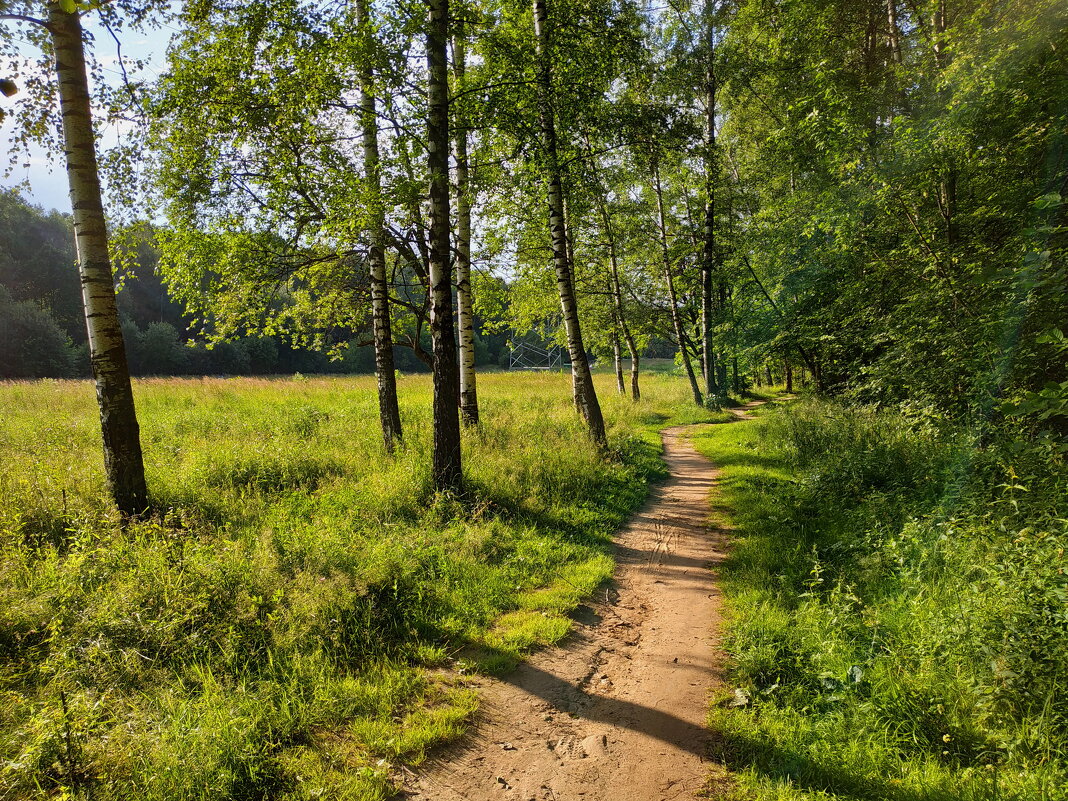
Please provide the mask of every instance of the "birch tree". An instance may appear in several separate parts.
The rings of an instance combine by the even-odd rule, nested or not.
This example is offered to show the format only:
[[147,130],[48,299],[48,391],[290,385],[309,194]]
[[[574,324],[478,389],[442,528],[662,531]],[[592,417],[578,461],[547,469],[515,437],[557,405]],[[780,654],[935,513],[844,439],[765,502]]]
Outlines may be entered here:
[[380,424],[386,451],[392,454],[396,442],[402,438],[393,354],[393,344],[385,248],[385,211],[382,195],[380,154],[379,150],[377,108],[374,90],[374,71],[369,56],[373,49],[374,40],[367,8],[368,0],[358,0],[356,9],[358,34],[363,51],[360,92],[360,122],[363,145],[364,176],[367,185],[369,244],[368,257],[372,311],[372,325],[375,355],[375,367],[379,404]]
[[[469,173],[468,134],[469,121],[466,114],[457,113],[454,133],[456,154],[456,276],[460,363],[459,370],[459,394],[462,419],[467,424],[477,424],[479,420],[475,363],[474,334],[474,312],[471,277],[472,189]],[[462,94],[466,88],[466,33],[463,21],[458,20],[453,39],[453,57],[456,92]],[[467,105],[462,102],[453,105],[458,112]]]
[[434,359],[433,374],[433,439],[432,474],[435,488],[443,491],[458,490],[462,480],[460,426],[458,405],[459,379],[452,301],[452,267],[450,249],[449,127],[449,88],[447,54],[449,19],[449,0],[428,0],[428,22],[426,45],[428,81],[427,156],[430,214],[429,237],[429,278],[431,298],[430,317]]
[[678,294],[676,290],[674,268],[669,250],[667,228],[659,166],[654,157],[651,172],[657,210],[657,220],[663,268],[668,294],[673,331],[677,340],[681,358],[690,386],[694,403],[699,406],[703,405],[702,394],[698,384],[686,344],[686,334],[680,315]]
[[[47,3],[3,4],[0,20],[24,22],[45,30],[49,36],[40,43],[51,50],[61,125],[60,140],[63,148],[72,208],[78,267],[102,437],[106,483],[112,499],[124,517],[145,513],[149,504],[136,410],[123,337],[116,305],[114,279],[102,195],[81,16],[88,6],[68,0]],[[28,102],[47,105],[47,97],[38,95]]]
[[395,316],[402,323],[415,316],[413,348],[420,356],[419,334],[424,303],[421,293],[392,292],[394,275],[420,275],[421,259],[412,252],[387,193],[398,181],[380,147],[379,132],[386,106],[404,74],[383,38],[397,36],[388,19],[372,19],[366,1],[335,14],[302,7],[301,13],[269,3],[213,8],[210,13],[188,16],[177,46],[170,52],[170,69],[156,90],[152,106],[160,156],[157,174],[168,225],[162,233],[163,267],[171,290],[199,320],[203,336],[223,340],[249,333],[281,335],[301,345],[336,351],[342,345],[331,332],[346,332],[346,339],[370,330],[367,344],[374,346],[380,423],[385,451],[392,452],[402,437],[394,366]]
[[586,421],[595,442],[602,446],[606,443],[605,425],[593,382],[583,342],[573,277],[573,264],[570,256],[560,167],[557,148],[552,71],[552,54],[547,6],[547,0],[533,0],[533,12],[537,65],[538,109],[548,206],[550,236],[557,286],[572,367],[575,404]]
[[716,104],[718,87],[715,61],[716,47],[715,0],[707,0],[704,11],[705,45],[705,150],[704,154],[705,190],[705,205],[701,267],[701,348],[705,395],[711,399],[726,389],[716,385],[713,335],[714,279],[717,259],[716,246],[716,188],[717,173],[716,142]]

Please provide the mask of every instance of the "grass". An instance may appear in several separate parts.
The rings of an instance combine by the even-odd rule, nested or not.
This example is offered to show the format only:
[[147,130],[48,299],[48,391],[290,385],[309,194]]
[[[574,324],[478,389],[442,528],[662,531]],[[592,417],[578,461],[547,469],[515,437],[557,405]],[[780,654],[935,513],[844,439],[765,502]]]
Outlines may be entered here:
[[460,735],[478,701],[456,676],[468,670],[505,671],[532,647],[557,641],[569,630],[568,612],[610,574],[613,530],[644,500],[648,482],[664,474],[656,429],[671,423],[723,418],[689,405],[684,381],[646,375],[639,405],[616,397],[609,376],[597,377],[610,433],[611,456],[602,460],[592,447],[571,404],[569,376],[497,374],[480,378],[482,424],[464,435],[467,492],[461,499],[433,495],[429,476],[430,384],[426,376],[400,379],[405,445],[392,460],[381,451],[372,378],[144,380],[135,384],[150,489],[161,515],[122,529],[104,499],[98,427],[90,384],[71,380],[0,384],[0,443],[6,456],[0,478],[0,798],[189,799],[376,799],[390,796],[397,765],[418,763],[429,748]]
[[[674,358],[657,358],[648,357],[640,359],[639,365],[642,375],[651,374],[665,376],[669,375],[685,379],[685,374],[682,368],[677,365]],[[600,358],[592,367],[594,374],[615,375],[613,359],[610,356],[606,358]],[[629,388],[631,360],[626,356],[622,361],[625,381]]]
[[876,801],[1053,801],[1068,798],[1068,585],[1063,556],[1068,539],[1062,505],[1068,477],[1062,457],[1038,454],[1010,436],[979,446],[969,434],[889,412],[845,408],[829,402],[801,401],[742,425],[712,426],[694,439],[698,449],[724,469],[715,511],[736,533],[733,553],[724,575],[730,622],[726,644],[732,659],[732,687],[711,707],[724,761],[737,772],[739,796],[757,801]]

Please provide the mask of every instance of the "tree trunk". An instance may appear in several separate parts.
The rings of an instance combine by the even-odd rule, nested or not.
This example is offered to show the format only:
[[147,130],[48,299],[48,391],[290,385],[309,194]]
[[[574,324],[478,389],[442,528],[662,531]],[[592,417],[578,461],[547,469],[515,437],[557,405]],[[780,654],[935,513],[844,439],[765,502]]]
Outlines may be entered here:
[[[574,256],[574,239],[570,224],[570,217],[567,196],[562,190],[562,180],[561,182],[562,209],[563,213],[562,218],[565,235],[567,263],[571,266],[572,284],[573,286]],[[572,379],[573,401],[577,412],[583,415],[583,398],[584,386],[579,372],[572,369]]]
[[[720,392],[726,393],[727,389],[728,375],[728,366],[725,348],[717,360],[716,385]],[[729,295],[726,283],[722,281],[718,285],[718,305],[721,310],[726,310],[728,306]]]
[[148,509],[148,497],[132,387],[116,303],[105,218],[103,210],[83,46],[83,32],[78,14],[64,12],[56,1],[48,4],[48,16],[54,51],[59,92],[68,179],[72,205],[77,255],[92,367],[101,422],[105,472],[108,489],[117,507],[124,516],[140,514]]
[[631,359],[631,397],[632,401],[640,400],[639,375],[639,365],[640,359],[634,338],[625,317],[622,299],[621,283],[619,278],[618,261],[615,243],[614,233],[607,210],[604,206],[602,200],[602,214],[604,218],[608,238],[610,261],[612,276],[612,294],[616,317]]
[[566,225],[562,184],[558,160],[553,103],[552,70],[546,0],[532,0],[536,43],[538,98],[539,115],[547,181],[550,231],[555,269],[578,404],[596,443],[600,446],[606,445],[605,425],[593,383],[581,335]]
[[618,329],[614,327],[612,334],[613,355],[614,361],[614,368],[617,384],[617,392],[621,395],[626,396],[626,388],[623,374],[621,348]]
[[452,306],[452,276],[450,249],[449,128],[448,122],[449,90],[447,59],[449,0],[428,0],[429,20],[427,40],[428,88],[428,128],[427,133],[430,215],[429,276],[431,295],[430,321],[434,355],[433,442],[432,472],[435,489],[441,491],[458,490],[462,482],[460,429],[458,404],[459,378]]
[[[696,405],[703,406],[702,394],[697,381],[686,346],[678,306],[677,296],[667,242],[665,213],[658,167],[654,162],[653,169],[654,188],[656,193],[663,264],[669,295],[673,327],[679,347],[682,361],[690,383],[694,401]],[[714,372],[714,367],[710,363],[709,368],[709,374]]]
[[587,137],[586,146],[589,153],[597,185],[597,198],[609,250],[612,284],[612,295],[616,321],[627,345],[631,360],[631,383],[632,401],[640,400],[639,375],[639,356],[634,338],[625,317],[622,299],[621,283],[619,276],[618,259],[614,229],[606,204],[605,193],[601,185],[593,155]]
[[609,226],[609,246],[613,285],[612,290],[617,319],[629,352],[631,363],[631,401],[636,401],[640,400],[639,373],[640,359],[634,338],[623,312],[622,295],[618,271],[618,265],[614,237]]
[[716,379],[713,352],[713,280],[716,258],[715,219],[716,176],[717,171],[715,116],[717,93],[717,84],[714,61],[715,49],[714,0],[707,0],[705,8],[708,42],[706,73],[705,156],[706,201],[704,223],[704,244],[701,263],[701,311],[702,361],[704,376],[704,393],[712,397],[721,391]]
[[[479,420],[476,384],[473,299],[471,284],[471,205],[468,154],[468,135],[466,119],[460,119],[455,132],[457,203],[457,237],[456,256],[460,365],[459,382],[461,415],[464,423],[470,425],[477,424]],[[457,26],[453,41],[454,67],[457,90],[462,92],[466,67],[466,44],[464,28],[461,21]]]
[[389,301],[389,291],[385,255],[385,217],[381,188],[381,178],[376,101],[373,91],[373,73],[370,64],[370,45],[372,37],[367,12],[367,0],[359,0],[356,8],[358,28],[361,36],[368,45],[361,68],[360,110],[365,178],[367,182],[370,225],[369,269],[372,304],[372,322],[380,419],[385,450],[392,455],[396,444],[403,438],[397,395]]
[[[944,225],[946,248],[945,264],[943,268],[945,281],[951,282],[954,269],[955,254],[958,237],[957,204],[957,170],[954,158],[950,155],[945,161],[942,177],[939,183],[937,196],[939,209]],[[947,24],[947,16],[945,0],[937,0],[932,17],[933,39],[933,48],[936,64],[940,70],[947,69],[950,61],[949,54],[945,51]],[[939,93],[945,103],[947,90],[942,89]],[[954,301],[957,302],[957,294],[953,292]],[[935,255],[936,268],[938,259]]]
[[946,15],[945,0],[937,0],[932,16],[933,41],[932,46],[936,65],[940,70],[945,67],[944,58],[944,36],[946,28]]
[[889,42],[892,60],[899,65],[902,63],[902,53],[900,43],[900,34],[897,16],[896,0],[886,0],[889,31]]
[[785,389],[787,393],[793,393],[793,368],[791,363],[787,360],[784,364],[785,376]]
[[626,321],[623,310],[621,287],[619,280],[617,258],[614,241],[611,234],[609,242],[613,284],[613,299],[619,324],[629,351],[631,362],[631,397],[632,401],[640,400],[639,375],[639,364],[640,360],[633,335]]

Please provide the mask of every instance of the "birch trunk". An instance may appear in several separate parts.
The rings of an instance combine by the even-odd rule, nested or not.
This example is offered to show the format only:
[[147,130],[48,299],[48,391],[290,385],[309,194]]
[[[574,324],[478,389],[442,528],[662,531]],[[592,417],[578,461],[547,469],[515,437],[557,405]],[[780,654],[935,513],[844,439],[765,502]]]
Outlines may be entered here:
[[631,401],[640,401],[639,373],[640,361],[639,355],[633,335],[623,315],[622,297],[614,247],[611,252],[613,269],[613,294],[621,329],[631,358]]
[[[566,254],[567,262],[570,266],[573,286],[574,253],[574,244],[573,233],[570,227],[570,218],[567,197],[563,190],[561,179],[561,201],[562,217],[561,217],[566,245]],[[581,374],[573,369],[572,376],[573,401],[576,409],[580,414],[584,414],[583,409],[583,400],[584,386],[582,382]]]
[[[619,283],[619,265],[616,259],[615,248],[615,238],[610,224],[608,228],[609,236],[609,255],[612,265],[612,301],[615,305],[615,314],[619,322],[619,330],[623,331],[623,341],[627,343],[627,349],[630,353],[630,400],[640,400],[642,396],[642,391],[638,384],[639,359],[638,348],[634,343],[634,336],[630,331],[626,318],[623,313],[623,290]],[[608,219],[607,209],[604,213],[604,218]]]
[[458,407],[459,379],[452,305],[452,274],[450,256],[449,127],[448,123],[449,91],[447,56],[449,0],[428,0],[429,20],[427,41],[428,85],[428,128],[427,133],[430,215],[429,278],[431,299],[430,320],[434,356],[433,441],[432,473],[435,489],[440,491],[459,490],[462,479],[459,412]]
[[638,377],[639,363],[638,348],[634,343],[634,336],[630,331],[626,318],[623,313],[623,288],[619,283],[619,265],[615,250],[615,237],[607,209],[602,206],[601,210],[608,235],[608,249],[609,259],[612,266],[612,302],[615,308],[615,315],[619,325],[619,330],[623,331],[623,341],[627,343],[627,349],[630,353],[630,400],[641,400],[642,392],[638,385]]
[[632,401],[640,400],[639,375],[639,356],[634,338],[624,314],[622,299],[621,283],[619,277],[618,263],[613,230],[606,210],[602,206],[609,242],[609,250],[612,275],[612,290],[615,313],[631,358],[631,397]]
[[897,16],[896,0],[886,0],[889,31],[889,41],[892,59],[895,64],[902,65],[902,54],[900,42],[900,33]]
[[[402,437],[402,432],[397,395],[385,254],[385,216],[382,196],[376,101],[373,91],[373,74],[368,57],[365,53],[365,61],[361,71],[360,108],[365,177],[368,187],[368,199],[370,215],[370,237],[369,264],[372,305],[372,321],[380,421],[385,449],[390,455]],[[357,24],[366,42],[370,43],[371,36],[367,11],[367,0],[360,0],[357,5]]]
[[116,304],[113,275],[108,248],[108,238],[102,202],[83,45],[83,32],[78,14],[64,12],[57,2],[48,3],[48,18],[55,57],[69,188],[72,205],[77,254],[93,376],[95,381],[102,433],[106,482],[112,498],[123,515],[131,516],[147,511],[148,501],[139,431],[125,349]]
[[[654,188],[656,193],[660,236],[664,269],[669,295],[673,327],[679,347],[681,357],[692,391],[695,404],[703,407],[703,398],[691,362],[690,357],[685,345],[685,340],[678,308],[677,296],[667,242],[665,213],[658,167],[654,165],[653,170]],[[714,366],[710,363],[709,368],[710,375],[714,372]]]
[[709,396],[715,396],[720,390],[716,381],[713,350],[713,280],[716,258],[715,217],[716,187],[716,141],[715,118],[717,95],[717,79],[714,62],[715,52],[714,0],[706,0],[705,14],[707,27],[708,49],[706,72],[705,157],[706,198],[703,237],[703,249],[701,267],[701,309],[702,361],[704,378],[704,393]]
[[546,0],[532,0],[536,43],[538,98],[539,116],[547,182],[550,232],[557,283],[570,356],[577,403],[595,442],[602,447],[606,444],[605,428],[602,414],[593,384],[582,338],[578,314],[564,209],[562,183],[558,161],[553,102],[552,72]]
[[[724,346],[724,350],[719,354],[719,358],[715,360],[716,366],[716,385],[721,392],[726,393],[728,381],[728,365],[726,351]],[[729,296],[726,283],[721,281],[718,285],[718,303],[719,309],[726,311],[728,308]]]
[[639,356],[634,339],[624,313],[615,236],[611,218],[608,212],[604,190],[597,171],[597,166],[587,137],[585,141],[597,187],[598,204],[606,237],[608,242],[612,283],[612,294],[615,317],[619,328],[627,345],[631,360],[631,399],[636,402],[640,399],[639,376]]
[[[471,206],[468,149],[468,133],[465,120],[460,120],[454,133],[456,158],[457,216],[457,238],[456,257],[460,363],[459,370],[459,387],[460,409],[463,422],[469,425],[477,424],[479,420],[475,364],[473,300],[471,284]],[[466,68],[466,41],[462,23],[458,23],[453,41],[454,71],[458,90],[462,90]]]
[[620,339],[619,338],[618,327],[614,326],[612,334],[613,355],[614,363],[614,371],[616,376],[617,390],[618,394],[626,396],[626,387],[623,374]]
[[945,0],[937,0],[932,16],[933,40],[933,52],[937,67],[941,70],[945,67],[944,58],[944,36],[946,28],[946,15]]
[[[943,268],[946,280],[951,281],[954,268],[955,253],[958,237],[957,206],[957,169],[953,156],[948,156],[945,161],[943,174],[938,186],[938,206],[944,225],[946,248],[945,264]],[[945,0],[937,0],[932,18],[934,56],[939,69],[944,70],[949,66],[950,58],[946,50],[947,12]],[[947,90],[943,89],[938,93],[944,98]],[[956,292],[953,298],[956,302]]]

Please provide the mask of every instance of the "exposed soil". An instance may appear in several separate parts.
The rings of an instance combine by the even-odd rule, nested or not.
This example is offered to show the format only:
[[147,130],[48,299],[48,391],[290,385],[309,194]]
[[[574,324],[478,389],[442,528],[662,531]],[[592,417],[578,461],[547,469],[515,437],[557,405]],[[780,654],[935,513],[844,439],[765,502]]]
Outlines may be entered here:
[[703,792],[715,798],[727,783],[725,771],[708,760],[709,733],[704,724],[709,694],[721,686],[723,655],[718,646],[721,626],[721,600],[715,573],[725,554],[727,533],[709,525],[709,495],[719,472],[684,439],[687,426],[665,429],[662,433],[670,479],[654,488],[646,505],[620,532],[616,541],[617,570],[613,582],[576,611],[574,632],[561,647],[540,652],[503,679],[478,678],[474,683],[484,699],[477,722],[461,743],[439,752],[405,782],[403,797],[420,801],[481,801],[486,798],[525,801],[657,801],[692,798]]

